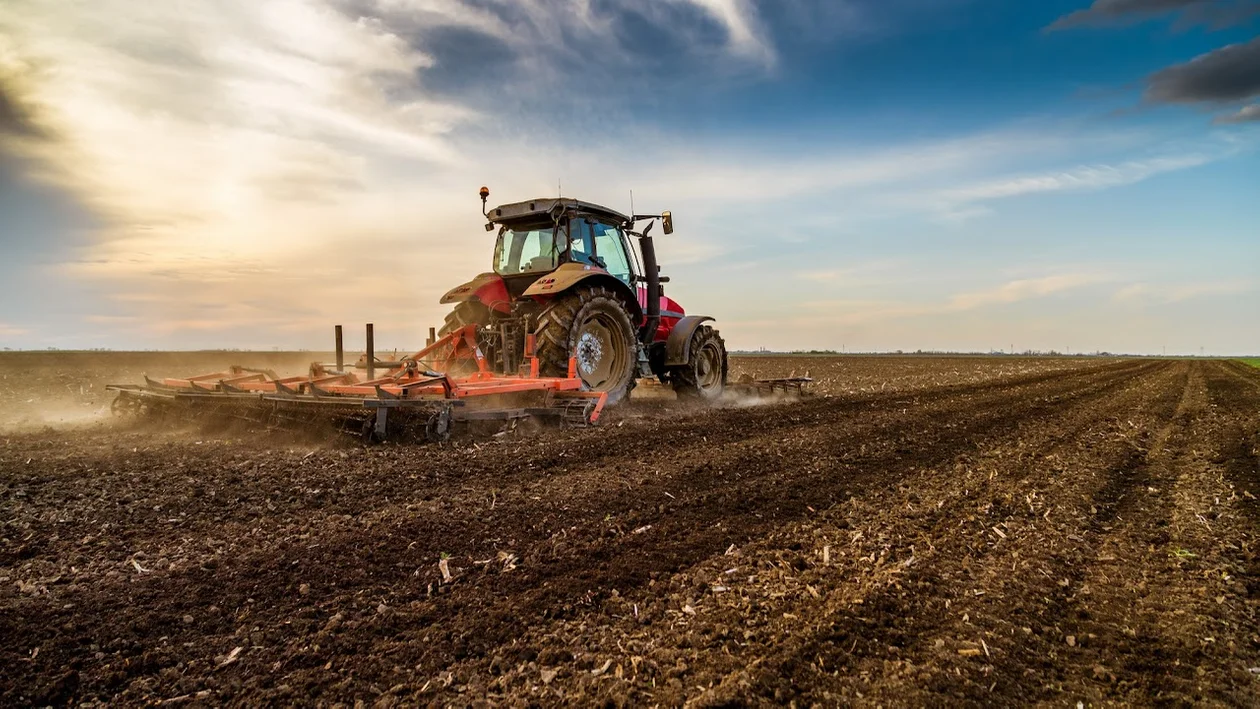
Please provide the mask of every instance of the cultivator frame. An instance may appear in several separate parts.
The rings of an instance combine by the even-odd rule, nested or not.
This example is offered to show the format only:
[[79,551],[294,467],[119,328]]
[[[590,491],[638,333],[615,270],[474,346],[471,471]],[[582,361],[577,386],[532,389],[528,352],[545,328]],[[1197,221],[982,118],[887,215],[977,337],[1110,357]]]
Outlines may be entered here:
[[[602,392],[584,391],[572,357],[565,377],[540,377],[533,334],[526,337],[524,357],[515,373],[493,372],[479,345],[476,325],[469,325],[436,339],[431,332],[428,347],[400,360],[379,361],[374,355],[372,325],[368,325],[368,352],[355,368],[366,369],[366,378],[344,368],[340,325],[336,329],[337,362],[333,365],[314,363],[306,376],[281,377],[269,370],[232,366],[228,370],[183,378],[145,379],[144,385],[109,385],[105,388],[119,394],[112,407],[116,413],[141,413],[177,410],[195,417],[226,416],[268,425],[329,419],[340,429],[377,442],[406,432],[434,442],[446,440],[453,424],[476,421],[498,421],[507,423],[526,418],[540,418],[566,426],[586,426],[598,422],[608,396]],[[388,370],[388,375],[375,376],[378,369]]]

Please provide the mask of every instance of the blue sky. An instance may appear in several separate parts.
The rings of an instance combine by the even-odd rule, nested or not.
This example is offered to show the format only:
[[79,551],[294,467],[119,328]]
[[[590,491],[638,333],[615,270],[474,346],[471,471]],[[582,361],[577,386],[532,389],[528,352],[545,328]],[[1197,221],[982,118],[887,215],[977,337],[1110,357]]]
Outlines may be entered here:
[[0,10],[0,338],[7,347],[282,348],[326,346],[328,325],[375,321],[388,346],[413,347],[443,314],[438,295],[488,266],[490,252],[475,194],[483,183],[503,202],[562,191],[621,208],[674,211],[679,231],[657,244],[674,296],[690,311],[713,314],[731,347],[1086,351],[1260,353],[1260,198],[1260,2],[1250,0],[1087,0],[1032,3],[989,0],[653,0],[289,0],[167,4],[9,0]]

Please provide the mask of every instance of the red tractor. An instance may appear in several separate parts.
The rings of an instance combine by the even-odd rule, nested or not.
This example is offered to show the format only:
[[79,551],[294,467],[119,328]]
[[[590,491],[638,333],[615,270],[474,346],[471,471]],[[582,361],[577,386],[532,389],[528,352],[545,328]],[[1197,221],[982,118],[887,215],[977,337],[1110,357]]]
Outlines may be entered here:
[[[480,192],[488,231],[498,230],[491,270],[445,293],[440,302],[456,304],[440,332],[445,335],[476,324],[479,346],[498,372],[515,372],[528,335],[534,334],[541,375],[566,377],[571,357],[585,388],[606,393],[609,405],[625,399],[641,377],[655,377],[684,397],[717,398],[727,384],[728,360],[724,343],[707,316],[686,315],[680,305],[665,295],[650,231],[658,219],[665,234],[674,232],[671,214],[628,216],[600,205],[569,198],[541,198],[485,209],[489,190],[483,187]],[[646,227],[636,232],[636,224],[646,221]]]
[[[366,352],[354,366],[345,366],[341,325],[335,326],[335,363],[312,363],[305,374],[282,376],[268,369],[231,366],[218,372],[107,386],[118,393],[112,408],[119,414],[146,415],[168,412],[200,419],[249,420],[271,427],[322,422],[377,442],[393,436],[443,442],[456,424],[499,422],[510,427],[519,419],[536,418],[569,427],[596,424],[605,405],[626,399],[640,377],[655,377],[684,397],[715,399],[727,388],[728,362],[724,343],[705,316],[688,316],[676,302],[664,296],[650,231],[659,219],[666,235],[674,231],[671,213],[626,216],[607,208],[574,199],[544,198],[486,209],[487,188],[480,190],[488,231],[498,230],[492,270],[446,293],[441,302],[457,304],[438,336],[432,329],[426,347],[409,356],[384,360],[375,356],[373,324],[366,326]],[[801,394],[809,376],[755,380],[746,374],[730,387],[750,395]]]

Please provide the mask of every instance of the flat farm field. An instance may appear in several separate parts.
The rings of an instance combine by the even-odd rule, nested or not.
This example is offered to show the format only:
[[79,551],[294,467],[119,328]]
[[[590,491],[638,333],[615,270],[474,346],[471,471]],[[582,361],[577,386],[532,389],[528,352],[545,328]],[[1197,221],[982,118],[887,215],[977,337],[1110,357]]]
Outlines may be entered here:
[[530,430],[428,446],[295,443],[260,432],[146,428],[105,418],[104,383],[215,370],[235,362],[301,372],[312,354],[5,353],[0,362],[0,663],[0,703],[7,705],[103,703],[467,705],[471,704],[643,706],[1049,704],[1260,704],[1260,371],[1237,362],[995,357],[734,357],[732,371],[764,377],[810,372],[817,394],[805,400],[699,408],[652,397],[610,411],[603,425],[585,430]]

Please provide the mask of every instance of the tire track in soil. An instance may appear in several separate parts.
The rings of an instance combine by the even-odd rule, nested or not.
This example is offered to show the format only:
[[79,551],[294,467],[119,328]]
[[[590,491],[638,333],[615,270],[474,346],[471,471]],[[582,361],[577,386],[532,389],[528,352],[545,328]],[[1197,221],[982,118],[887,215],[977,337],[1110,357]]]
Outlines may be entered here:
[[[1151,406],[1154,413],[1176,401],[1176,410],[1147,421],[1171,420],[1158,428],[1141,456],[1117,452],[1105,483],[1094,492],[1086,531],[1066,559],[1061,551],[1040,562],[1054,562],[1054,572],[1011,595],[1008,583],[979,583],[988,590],[983,598],[971,599],[951,588],[954,614],[967,613],[962,622],[942,623],[950,603],[936,615],[906,608],[904,593],[892,603],[860,615],[900,619],[871,626],[863,616],[849,626],[855,638],[849,655],[833,665],[845,677],[836,693],[819,695],[827,680],[799,671],[816,647],[799,652],[763,675],[777,676],[785,665],[796,671],[778,686],[777,699],[794,696],[791,684],[812,688],[799,699],[910,703],[936,703],[947,697],[978,702],[1062,702],[1065,695],[1101,703],[1212,701],[1244,705],[1257,703],[1256,683],[1247,668],[1257,666],[1255,614],[1244,581],[1255,567],[1256,525],[1226,526],[1242,516],[1229,511],[1231,501],[1250,502],[1213,483],[1223,477],[1208,464],[1208,459],[1247,462],[1247,458],[1228,451],[1221,457],[1194,442],[1230,440],[1213,435],[1213,423],[1204,416],[1203,369],[1212,365],[1184,365],[1180,384]],[[955,648],[974,656],[987,682],[952,678],[921,670],[935,663],[923,646],[945,625],[953,627],[947,652]],[[910,647],[886,653],[884,666],[855,664],[852,658],[886,642],[899,646],[907,637],[915,641]],[[1025,627],[1026,640],[1006,649],[999,639],[1032,615],[1042,623],[1038,633]],[[1191,547],[1197,554],[1168,554],[1178,543]],[[923,588],[915,588],[912,599],[922,606],[928,599]],[[913,571],[889,590],[913,586]],[[1043,610],[1027,604],[1028,599],[1045,598]],[[857,686],[867,694],[843,693],[845,686]],[[963,556],[963,566],[989,554]],[[1231,543],[1221,544],[1221,539],[1242,540],[1242,552]],[[742,677],[744,692],[756,685]],[[1127,568],[1114,569],[1117,560],[1125,560]],[[977,644],[973,638],[988,636],[987,644]],[[920,575],[931,565],[915,564]],[[1221,391],[1236,392],[1231,383]],[[1072,634],[1072,647],[1063,643]]]
[[[398,638],[399,651],[419,671],[435,671],[465,655],[484,655],[518,636],[521,617],[553,618],[596,605],[616,588],[623,591],[650,581],[652,575],[667,574],[725,547],[733,537],[753,536],[804,513],[810,501],[821,507],[831,501],[827,495],[817,496],[815,476],[795,474],[767,495],[763,479],[787,471],[800,471],[832,442],[865,439],[870,432],[862,428],[851,430],[809,430],[798,438],[813,442],[812,450],[796,450],[766,466],[763,453],[751,454],[740,450],[725,464],[721,451],[709,451],[704,464],[696,465],[691,454],[682,456],[688,468],[670,487],[680,492],[671,508],[634,520],[654,524],[653,536],[613,539],[598,529],[586,531],[591,540],[568,538],[569,550],[535,575],[496,576],[481,589],[457,586],[449,596],[439,598],[416,619],[424,627],[422,636]],[[943,456],[1010,415],[986,411],[972,428],[953,431],[937,443]],[[713,469],[740,469],[758,474],[711,495],[702,492],[715,484]],[[875,468],[896,467],[896,458],[910,450],[891,446],[889,452],[862,461]],[[762,512],[773,508],[775,497],[790,499],[795,505],[791,513],[763,519]],[[1082,392],[1099,397],[1126,374],[1086,387]],[[903,431],[918,429],[931,412],[895,429]],[[598,494],[592,501],[597,511],[609,510],[611,501]],[[694,501],[704,506],[680,517],[672,515]],[[416,643],[434,649],[428,656],[414,657]],[[1028,395],[1004,393],[1001,399],[1010,405]],[[433,622],[456,630],[432,633],[426,627]],[[890,438],[906,435],[883,430],[882,435]]]
[[1247,632],[1254,633],[1255,613],[1245,613],[1247,566],[1237,558],[1235,542],[1257,544],[1256,528],[1239,508],[1241,499],[1228,479],[1222,461],[1232,461],[1228,432],[1246,409],[1212,404],[1208,381],[1220,378],[1221,362],[1187,362],[1188,378],[1175,415],[1153,440],[1139,468],[1140,478],[1134,492],[1121,500],[1121,512],[1083,583],[1083,592],[1073,595],[1069,614],[1088,642],[1064,654],[1066,669],[1077,678],[1073,691],[1090,702],[1123,703],[1154,701],[1184,704],[1208,702],[1241,705],[1260,704],[1260,690],[1248,668],[1260,665],[1260,652],[1247,646]]
[[[1150,384],[1157,395],[1138,389],[1109,402],[1103,409],[1072,412],[1087,418],[1066,422],[1067,434],[1054,436],[1055,420],[1038,421],[1026,436],[1032,440],[1028,457],[1012,466],[998,462],[977,483],[976,497],[994,499],[1007,515],[1004,520],[990,514],[983,525],[954,524],[928,532],[935,547],[929,561],[910,568],[899,585],[866,601],[872,614],[894,619],[861,639],[852,658],[834,658],[837,670],[852,668],[873,678],[866,683],[839,682],[837,695],[879,700],[927,702],[964,698],[976,702],[1024,702],[1036,697],[1026,693],[1029,668],[1038,668],[1036,682],[1044,683],[1048,659],[1030,651],[1029,638],[1011,638],[1017,631],[1029,636],[1062,635],[1058,623],[1067,605],[1069,589],[1079,587],[1083,570],[1078,562],[1117,515],[1120,502],[1139,481],[1135,469],[1145,432],[1130,422],[1139,418],[1161,420],[1174,405],[1181,392],[1156,383],[1184,380],[1184,374],[1166,370]],[[880,667],[888,659],[931,669],[909,681]],[[1073,517],[1079,520],[1065,539],[1050,518]],[[1085,460],[1072,458],[1083,441],[1096,440]],[[1016,514],[1013,507],[1021,497],[1030,501],[1028,513]],[[1013,630],[1017,619],[1038,626],[1029,633]],[[1081,514],[1073,499],[1088,500],[1089,515]],[[889,658],[889,646],[904,648]]]
[[[490,477],[509,481],[516,477],[521,478],[520,484],[553,478],[556,471],[565,472],[565,468],[575,465],[588,467],[591,460],[616,455],[616,451],[629,441],[641,443],[652,438],[639,432],[627,432],[619,439],[615,439],[607,445],[595,445],[594,455],[583,459],[580,451],[566,460],[566,450],[556,453],[554,445],[544,445],[519,456],[509,455],[502,451],[472,465],[459,466],[460,459],[467,451],[447,452],[446,460],[436,460],[431,467],[443,470],[454,469],[455,475],[426,476],[409,487],[403,482],[401,488],[382,488],[376,483],[380,477],[389,476],[396,480],[416,480],[417,475],[397,475],[399,466],[416,465],[418,456],[393,455],[383,465],[371,460],[369,469],[358,476],[372,480],[372,484],[346,494],[365,507],[375,500],[384,500],[388,503],[382,508],[377,504],[367,509],[380,517],[403,504],[388,504],[390,499],[405,498],[409,492],[424,499],[440,497],[457,505],[478,503],[485,489],[475,490],[467,484],[470,477]],[[245,508],[245,522],[233,522],[219,514],[202,524],[211,529],[220,529],[235,524],[237,528],[226,531],[243,537],[250,531],[277,518],[289,522],[293,521],[268,498],[251,498],[250,490],[241,491],[234,489],[235,497],[225,500],[211,498],[203,501],[203,507],[185,507],[183,511],[198,514],[208,512],[221,512],[223,508]],[[708,431],[711,436],[715,433],[710,419],[708,428],[704,428],[705,421],[692,421],[690,427],[698,440],[684,442],[679,448],[686,452],[674,454],[674,458],[687,457],[694,451],[692,444],[701,444],[704,437],[700,432]],[[782,409],[770,414],[778,426],[798,429],[812,419],[799,417],[794,412],[787,416]],[[112,524],[144,522],[144,518],[136,520],[136,509],[123,508],[118,518],[96,517],[92,522],[93,526],[100,523]],[[874,407],[895,402],[905,404],[930,402],[941,397],[936,393],[930,393],[921,400],[899,396],[887,401],[867,402],[856,402]],[[228,473],[226,482],[235,488],[247,486],[251,481],[248,474]],[[81,532],[95,532],[97,528],[78,529],[64,525],[71,520],[59,520],[60,526],[56,528],[63,536],[72,536]],[[179,538],[202,530],[182,525],[176,529],[170,529],[165,536]],[[141,459],[139,466],[142,470],[159,466],[161,459],[156,456]],[[193,467],[183,473],[191,482],[209,471]],[[850,414],[859,415],[863,412],[861,408],[849,408],[854,402],[842,402],[840,406]],[[147,530],[149,542],[163,537],[161,528],[157,530]],[[363,512],[363,507],[348,509],[342,506],[338,511],[344,514]],[[287,463],[296,462],[300,468],[312,452],[298,460],[291,455]],[[755,420],[748,427],[759,430],[767,428],[763,421]],[[1046,377],[1034,377],[1020,383],[1035,384],[1045,381]],[[148,484],[154,476],[139,475],[140,484]],[[154,524],[165,521],[156,513],[148,516]],[[971,391],[984,392],[990,386],[980,386]],[[771,438],[775,430],[771,428],[762,438]],[[739,430],[741,425],[727,426],[727,430]],[[84,469],[93,473],[91,465],[80,465]],[[137,480],[134,474],[129,482],[134,486]],[[317,480],[311,484],[317,485],[329,482]],[[148,490],[140,490],[136,496],[143,496]],[[239,470],[243,466],[233,463],[232,468]],[[353,518],[356,524],[362,519],[362,515]],[[271,494],[275,490],[263,489],[264,493]],[[506,469],[502,466],[506,460],[510,465]],[[416,486],[425,492],[417,494]],[[70,472],[72,476],[78,473],[77,469]],[[104,484],[111,485],[116,483],[111,480]],[[69,511],[66,516],[74,517]],[[563,444],[573,441],[559,441]]]
[[[1104,368],[1092,376],[1096,377],[1108,374],[1112,374],[1116,380],[1122,379],[1130,374],[1133,367],[1117,367],[1113,368]],[[203,586],[213,583],[212,579],[215,575],[211,574],[204,579],[199,579],[195,578],[191,579],[190,585],[205,587]],[[1057,379],[1053,377],[1044,378],[1032,378],[1038,380],[1031,383],[1033,385],[1044,382],[1047,380]],[[379,559],[370,559],[365,561],[373,562],[379,565],[384,564],[385,558],[381,558]],[[143,635],[147,630],[151,630],[156,633],[159,628],[154,628],[147,629],[142,627],[137,630]],[[139,601],[141,605],[145,605],[145,601],[150,600],[145,598],[133,598],[132,601]],[[916,397],[909,397],[901,396],[896,399],[913,401]],[[1066,376],[1061,378],[1068,381],[1081,378],[1079,377]],[[978,389],[983,390],[994,389],[994,387],[981,387]],[[366,560],[361,559],[355,560],[361,563]],[[266,560],[253,559],[251,561],[264,561]],[[156,589],[156,593],[160,594],[160,589]],[[588,560],[584,560],[584,564],[590,561]],[[162,630],[169,630],[166,628],[160,628]],[[291,609],[296,612],[297,612],[297,609]],[[307,626],[311,625],[308,621]],[[249,591],[253,589],[245,589]],[[204,603],[204,599],[200,600]],[[388,554],[383,555],[388,557]],[[595,579],[591,581],[594,583]],[[264,588],[261,590],[265,590],[265,586]]]
[[[1139,456],[1109,467],[1109,479],[1091,495],[1090,518],[1080,535],[1066,537],[1080,544],[1040,561],[1042,577],[1025,577],[1017,594],[1010,593],[1010,583],[999,584],[1005,594],[994,594],[990,583],[985,598],[953,606],[969,614],[973,635],[989,637],[988,644],[960,647],[978,659],[982,648],[988,688],[981,682],[942,683],[922,689],[895,681],[875,697],[929,702],[942,696],[966,697],[974,701],[1062,702],[1065,695],[1094,703],[1125,703],[1150,701],[1255,703],[1257,689],[1245,668],[1256,665],[1254,652],[1249,659],[1232,656],[1240,643],[1221,637],[1223,630],[1235,636],[1250,624],[1220,617],[1237,611],[1241,604],[1226,605],[1229,584],[1211,582],[1240,572],[1241,565],[1215,564],[1206,572],[1192,568],[1201,554],[1169,554],[1183,545],[1212,551],[1211,526],[1230,515],[1211,510],[1213,494],[1204,494],[1202,482],[1212,480],[1203,451],[1191,448],[1195,441],[1213,440],[1205,420],[1202,365],[1184,365],[1182,381],[1168,393],[1179,397],[1174,412],[1153,419],[1159,425]],[[1006,651],[997,641],[1022,619],[1036,620],[1023,628],[1025,640]],[[1017,599],[1044,598],[1042,609]],[[968,622],[953,622],[960,639]],[[1223,493],[1213,489],[1218,508]]]
[[[773,648],[779,651],[778,659],[763,663],[770,666],[759,674],[764,678],[760,689],[774,694],[774,701],[784,701],[794,695],[793,680],[797,682],[805,681],[807,685],[816,684],[817,677],[807,678],[796,676],[800,673],[793,671],[810,663],[798,660],[802,656],[817,657],[835,646],[835,637],[827,637],[838,633],[843,635],[844,647],[849,649],[851,655],[859,646],[857,637],[870,634],[871,628],[855,628],[852,634],[855,639],[853,649],[848,646],[849,632],[831,625],[812,637],[807,634],[803,640],[798,639],[785,643],[786,647]],[[1035,419],[1033,424],[1046,440],[1036,444],[1025,446],[1020,455],[1021,460],[1041,456],[1039,445],[1052,449],[1059,447],[1075,445],[1077,437],[1080,431],[1089,427],[1094,419],[1087,422],[1078,422],[1064,430],[1059,430],[1043,422],[1067,418],[1095,400],[1091,397],[1069,402],[1073,406],[1065,411],[1051,413],[1048,419]],[[951,476],[952,471],[929,474],[925,469],[921,472],[912,469],[890,474],[890,477],[901,477],[901,490],[917,486],[922,482],[921,477],[931,477],[935,475]],[[1102,417],[1101,409],[1114,410],[1123,409],[1129,400],[1122,396],[1113,396],[1102,403],[1102,407],[1091,409],[1095,417]],[[757,681],[750,682],[744,673],[735,673],[735,683],[741,688],[733,693],[738,697],[754,689]],[[723,653],[736,656],[727,663],[738,663],[739,648],[732,648],[728,642],[720,648]],[[927,515],[931,518],[943,520],[950,519],[957,510],[947,508],[942,512]],[[682,700],[682,693],[676,690],[672,694],[666,693],[663,701],[667,704]],[[703,677],[705,661],[693,658],[688,661],[702,665],[700,669],[693,667],[688,675],[694,676],[699,672]],[[868,608],[872,605],[878,606],[881,601],[881,594],[875,593],[867,597]],[[733,618],[728,618],[726,625],[741,625],[739,619],[743,611],[739,610]],[[930,616],[921,612],[917,614],[910,613],[916,620],[927,621]],[[999,436],[992,440],[985,440],[986,447],[990,447],[1003,440],[1003,436]],[[878,645],[877,640],[865,636],[862,640],[873,647]],[[945,558],[942,553],[937,551],[925,555],[929,558]],[[710,658],[715,657],[717,648],[711,648],[706,657]],[[708,625],[724,626],[722,621],[709,621]],[[827,701],[834,701],[833,697],[824,698],[816,696],[812,698]],[[652,701],[661,700],[661,694],[652,695]],[[663,674],[662,679],[668,678],[672,681],[676,681],[675,677]],[[852,513],[842,509],[842,513],[852,519]],[[933,544],[940,545],[942,540],[928,542],[929,547]],[[638,701],[648,701],[648,696],[639,696]],[[894,609],[893,615],[899,615],[903,609]],[[860,585],[862,581],[860,577],[851,580]],[[860,625],[864,619],[856,617],[855,621]],[[920,535],[919,541],[922,542],[926,535]],[[864,652],[857,652],[854,656],[862,656]],[[549,632],[545,627],[539,633]],[[1007,431],[1004,436],[1015,435]],[[627,636],[633,635],[623,628]],[[646,604],[648,599],[639,599]],[[835,593],[835,588],[827,590]],[[886,560],[881,557],[880,564]],[[584,616],[581,622],[587,622]],[[904,642],[904,636],[898,643]],[[758,661],[766,660],[763,656]],[[607,644],[608,638],[602,640]],[[847,666],[838,669],[849,669]],[[576,618],[573,623],[580,622]],[[925,558],[922,554],[918,558]]]
[[1260,653],[1260,369],[1232,361],[1227,366],[1209,370],[1207,380],[1208,398],[1214,409],[1242,413],[1222,421],[1217,454],[1212,462],[1224,471],[1223,481],[1231,493],[1224,498],[1237,509],[1236,516],[1222,515],[1229,523],[1220,533],[1233,536],[1233,542],[1220,555],[1241,572],[1236,575],[1236,584],[1228,598],[1231,606],[1238,608],[1245,620],[1234,644],[1253,658],[1248,667],[1260,667],[1260,660],[1255,659]]
[[[1162,434],[1152,434],[1150,428],[1161,425],[1177,410],[1184,395],[1187,374],[1182,368],[1167,386],[1156,387],[1135,409],[1122,408],[1123,424],[1118,438],[1104,455],[1091,450],[1096,466],[1079,460],[1070,480],[1057,491],[1057,508],[1056,517],[1068,516],[1073,521],[1037,538],[1032,550],[1026,542],[1016,555],[1024,561],[1013,565],[1011,570],[1037,571],[1037,575],[1027,574],[1010,583],[999,584],[1003,593],[961,605],[980,620],[970,632],[996,641],[991,655],[987,644],[984,674],[992,683],[973,682],[953,689],[978,702],[992,697],[998,684],[1005,690],[995,696],[1020,701],[1059,699],[1067,676],[1059,650],[1071,635],[1075,645],[1084,644],[1086,634],[1072,630],[1073,606],[1077,593],[1088,593],[1088,562],[1098,544],[1105,544],[1116,521],[1123,516],[1134,493],[1148,478],[1142,458],[1153,436],[1159,446]],[[995,562],[985,576],[995,580],[999,573]],[[953,623],[956,632],[964,632],[965,621]],[[1073,505],[1073,497],[1088,503]]]
[[[729,457],[723,451],[709,452],[705,463],[695,465],[690,454],[682,456],[683,474],[676,476],[671,488],[679,490],[677,508],[683,508],[693,501],[704,506],[681,518],[643,517],[633,519],[633,524],[652,523],[654,535],[613,541],[601,537],[585,555],[577,555],[546,575],[559,581],[586,570],[586,580],[573,590],[596,588],[594,595],[584,595],[584,605],[594,605],[613,589],[626,590],[644,582],[642,566],[657,574],[671,573],[711,553],[742,537],[752,537],[805,514],[810,502],[820,507],[836,502],[834,496],[819,495],[816,489],[819,477],[846,477],[845,487],[863,487],[861,467],[898,471],[917,466],[897,460],[913,451],[905,446],[908,435],[923,435],[919,428],[938,414],[929,410],[909,422],[892,428],[859,426],[839,433],[834,425],[793,434],[795,438],[813,442],[812,446],[791,451],[767,466],[755,443]],[[998,419],[1017,418],[1007,412],[981,414],[970,426],[940,424],[942,428],[955,429],[935,441],[939,456],[950,457],[960,444],[969,446],[975,438],[990,434]],[[897,442],[857,461],[830,460],[831,449],[845,447],[847,441],[867,439],[876,433]],[[499,601],[520,615],[523,610],[553,611],[556,601],[554,586],[525,599],[513,591],[506,594],[510,601]],[[712,470],[753,470],[759,467],[757,476],[724,485],[720,492],[696,496],[684,491],[704,490],[714,483]],[[602,546],[618,558],[648,562],[619,569],[599,563],[600,576],[591,576],[589,556],[603,561],[616,561],[598,552]],[[1115,385],[1114,380],[1060,397],[1060,401],[1078,397],[1101,397]],[[449,608],[434,612],[435,619],[459,612],[469,599],[452,596]],[[792,478],[781,482],[767,498],[763,481],[779,473],[792,473]],[[773,517],[761,513],[773,508],[775,498],[792,501],[793,508]],[[497,642],[486,642],[477,651],[491,650]],[[484,629],[478,628],[475,634],[485,639]],[[492,591],[497,594],[505,590],[496,584]]]
[[[127,504],[132,499],[168,502],[171,471],[153,474],[171,466],[170,432],[156,432],[157,447],[132,427],[131,441],[145,446],[109,443],[86,457],[74,434],[50,432],[51,437],[65,436],[65,442],[36,437],[27,448],[0,449],[0,464],[15,474],[10,484],[24,484],[60,502],[55,519],[29,520],[18,535],[37,539],[97,535],[103,527],[131,534],[138,523],[148,523],[141,541],[172,544],[199,533],[212,536],[216,530],[245,541],[261,525],[292,523],[297,516],[311,514],[309,495],[289,495],[264,484],[280,469],[309,477],[290,482],[305,489],[338,490],[335,501],[320,504],[320,513],[359,516],[381,511],[381,500],[469,497],[468,491],[487,478],[521,486],[573,465],[623,467],[626,460],[649,460],[660,453],[660,440],[668,439],[673,450],[690,451],[745,440],[750,429],[766,437],[774,432],[824,424],[839,415],[858,416],[865,410],[902,404],[919,406],[949,398],[1078,377],[1100,370],[1122,370],[1142,365],[1130,362],[1076,370],[1057,371],[977,384],[952,385],[926,391],[823,398],[791,405],[715,410],[643,422],[638,426],[601,428],[598,435],[541,436],[541,442],[514,443],[511,456],[497,445],[483,455],[475,446],[471,463],[468,448],[397,447],[366,456],[352,449],[358,470],[331,480],[311,470],[317,466],[345,469],[336,451],[260,456],[250,451],[249,438],[202,449],[177,464],[182,481],[172,502],[189,517],[176,527],[169,526],[164,505],[142,508]],[[132,447],[122,474],[114,474],[120,452]],[[82,476],[92,476],[96,494],[82,494]],[[0,561],[14,553],[32,556],[33,549],[0,550]],[[123,502],[103,511],[98,503],[112,497]],[[232,496],[215,497],[215,480]],[[174,434],[174,446],[180,446],[182,434]],[[191,487],[194,497],[182,494]]]

